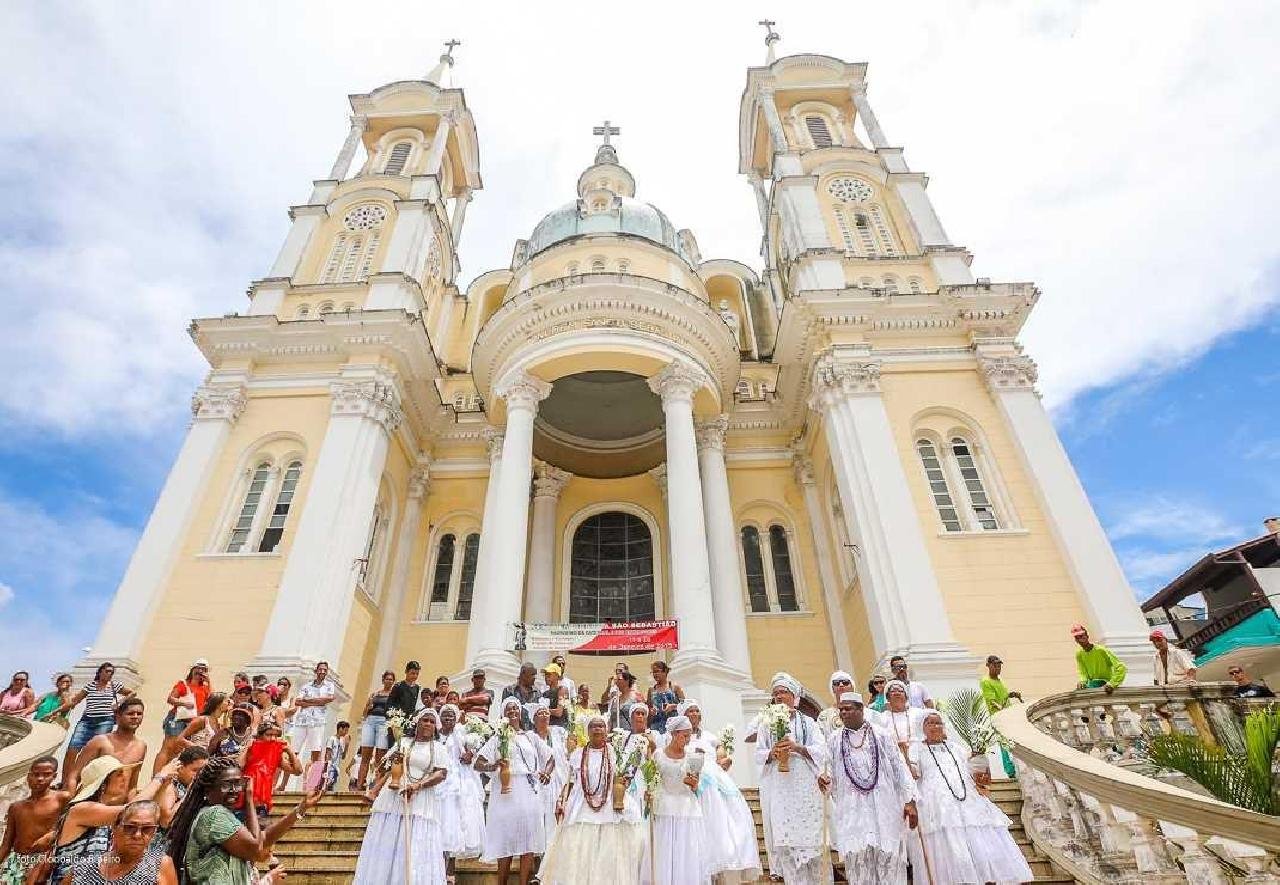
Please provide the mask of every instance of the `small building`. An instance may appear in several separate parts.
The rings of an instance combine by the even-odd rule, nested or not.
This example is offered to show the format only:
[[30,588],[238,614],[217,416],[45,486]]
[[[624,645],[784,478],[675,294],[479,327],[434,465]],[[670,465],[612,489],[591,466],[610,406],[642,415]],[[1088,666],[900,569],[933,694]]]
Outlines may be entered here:
[[[1280,592],[1280,517],[1266,520],[1266,534],[1222,551],[1207,554],[1144,603],[1141,608],[1151,624],[1168,624],[1176,643],[1194,654],[1201,680],[1223,680],[1230,665],[1240,665],[1256,679],[1262,678],[1273,685],[1280,684],[1280,619],[1276,607]],[[1203,599],[1203,609],[1186,604],[1186,600],[1198,595]]]

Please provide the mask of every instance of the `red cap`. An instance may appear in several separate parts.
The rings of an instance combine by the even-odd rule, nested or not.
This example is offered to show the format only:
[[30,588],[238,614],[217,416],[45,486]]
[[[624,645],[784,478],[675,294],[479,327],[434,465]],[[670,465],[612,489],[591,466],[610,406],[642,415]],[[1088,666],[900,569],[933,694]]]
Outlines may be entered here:
[[1086,628],[1081,624],[1078,623],[1071,626],[1070,632],[1073,637],[1087,634]]
[[1149,635],[1149,640],[1154,640],[1157,638],[1161,638],[1167,640],[1168,638],[1164,632],[1158,629],[1156,629],[1151,631]]

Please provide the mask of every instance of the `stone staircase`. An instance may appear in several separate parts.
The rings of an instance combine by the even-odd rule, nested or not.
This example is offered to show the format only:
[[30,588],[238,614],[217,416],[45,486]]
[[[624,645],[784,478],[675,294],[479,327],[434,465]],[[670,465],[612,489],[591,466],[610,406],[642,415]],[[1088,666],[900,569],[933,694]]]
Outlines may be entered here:
[[[276,845],[275,854],[286,865],[288,885],[347,885],[352,879],[368,813],[367,806],[352,794],[338,794],[326,800]],[[1070,885],[1074,880],[1059,870],[1046,858],[1038,853],[1025,834],[1020,818],[1022,798],[1019,786],[1016,781],[997,781],[992,784],[991,799],[1015,821],[1011,832],[1026,857],[1038,882]],[[459,861],[457,871],[457,885],[496,885],[498,880],[493,866],[475,861]],[[767,855],[764,849],[763,828],[757,789],[746,789],[744,794],[755,820],[758,844],[767,879]],[[297,794],[285,794],[277,797],[280,807],[287,808],[298,800]],[[840,861],[833,855],[838,870]]]

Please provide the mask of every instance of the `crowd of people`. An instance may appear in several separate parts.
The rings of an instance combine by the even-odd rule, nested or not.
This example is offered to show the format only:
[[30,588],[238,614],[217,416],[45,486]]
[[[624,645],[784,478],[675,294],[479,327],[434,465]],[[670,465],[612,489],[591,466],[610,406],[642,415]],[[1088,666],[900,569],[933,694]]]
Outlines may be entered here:
[[[149,781],[139,775],[149,750],[139,733],[147,708],[105,662],[79,690],[67,673],[56,676],[53,690],[37,697],[22,671],[0,695],[0,712],[61,725],[70,731],[63,760],[42,756],[29,768],[29,797],[10,806],[0,847],[0,885],[273,882],[284,876],[271,847],[329,792],[346,788],[372,804],[354,879],[360,885],[449,882],[458,858],[482,858],[523,882],[688,885],[755,881],[763,870],[751,811],[731,773],[739,743],[750,747],[747,764],[757,765],[769,873],[795,885],[834,881],[829,852],[838,852],[850,882],[917,882],[1019,882],[1033,878],[1008,829],[1011,821],[985,796],[989,778],[965,745],[954,738],[926,685],[911,679],[907,659],[897,656],[859,692],[848,672],[830,675],[831,705],[813,717],[800,709],[801,686],[785,672],[772,678],[771,701],[741,738],[704,727],[703,712],[661,661],[651,664],[647,689],[622,661],[599,692],[570,678],[561,654],[540,668],[526,662],[514,682],[495,693],[479,668],[461,692],[444,675],[423,686],[419,662],[409,661],[401,679],[389,670],[363,704],[357,730],[330,715],[338,693],[324,661],[296,692],[290,679],[235,674],[230,691],[214,690],[207,661],[199,658],[170,690]],[[1075,624],[1077,688],[1113,692],[1128,676],[1124,662]],[[1195,661],[1158,630],[1150,634],[1157,685],[1195,682]],[[990,654],[980,689],[989,712],[1022,699],[1002,681],[1003,660]],[[1271,690],[1235,665],[1228,671],[1240,698],[1275,697]],[[281,815],[272,800],[292,784],[303,797]],[[1006,775],[1016,776],[1011,757],[1000,750]]]

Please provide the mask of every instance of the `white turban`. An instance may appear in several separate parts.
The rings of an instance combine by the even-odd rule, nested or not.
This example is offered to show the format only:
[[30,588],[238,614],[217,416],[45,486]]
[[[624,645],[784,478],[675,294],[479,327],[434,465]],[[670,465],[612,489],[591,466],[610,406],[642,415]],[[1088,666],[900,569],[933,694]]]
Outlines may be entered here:
[[845,671],[839,670],[832,673],[828,682],[832,684],[839,680],[845,681],[852,684],[853,680],[851,675]]
[[686,699],[686,700],[677,704],[677,715],[686,717],[688,710],[697,708],[701,713],[701,708],[699,702],[695,699]]
[[838,703],[843,703],[850,702],[858,704],[860,706],[865,706],[864,701],[860,694],[850,691],[842,692],[838,699]]
[[413,724],[415,729],[420,722],[428,717],[432,719],[438,731],[441,724],[437,712],[432,708],[428,707],[419,712],[414,719]]
[[677,715],[669,719],[666,724],[666,729],[668,733],[685,730],[692,730],[692,725],[689,719],[685,716],[681,715]]
[[589,728],[594,722],[599,721],[607,727],[608,725],[608,720],[603,714],[597,713],[593,713],[586,721],[586,726]]
[[885,688],[884,692],[886,699],[894,688],[899,689],[905,695],[909,696],[909,692],[906,684],[900,680],[892,679],[887,682]]
[[445,711],[451,711],[454,713],[456,720],[461,721],[462,717],[460,709],[455,704],[446,704],[441,707],[439,712],[442,716]]
[[517,709],[521,709],[521,703],[519,699],[513,696],[503,700],[501,707],[501,714],[505,716],[509,709],[509,708],[513,707]]
[[793,677],[789,674],[784,672],[779,672],[774,675],[771,681],[771,690],[781,687],[799,698],[801,691],[800,683]]

